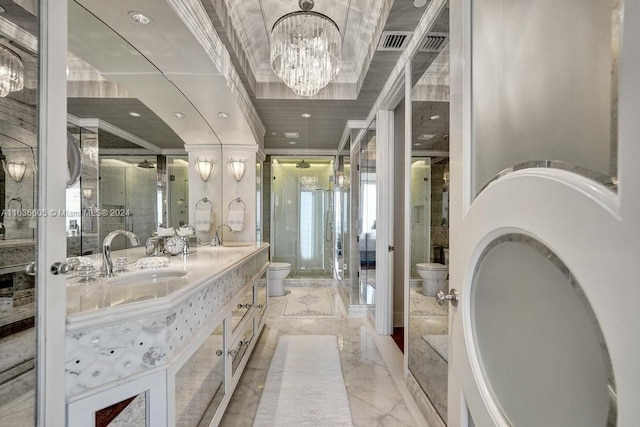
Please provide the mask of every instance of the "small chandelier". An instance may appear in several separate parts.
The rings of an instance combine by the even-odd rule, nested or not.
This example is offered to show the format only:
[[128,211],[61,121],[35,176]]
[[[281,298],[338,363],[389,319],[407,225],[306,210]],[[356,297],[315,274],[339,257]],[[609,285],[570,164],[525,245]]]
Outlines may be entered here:
[[299,96],[311,96],[317,93],[336,77],[340,69],[342,38],[338,27],[334,21],[323,14],[311,11],[314,5],[314,0],[299,0],[298,4],[302,10],[286,14],[276,21],[272,29],[270,39],[270,64],[275,74],[290,88]]
[[24,66],[19,56],[12,51],[0,45],[0,97],[5,97],[11,92],[22,90],[24,87]]

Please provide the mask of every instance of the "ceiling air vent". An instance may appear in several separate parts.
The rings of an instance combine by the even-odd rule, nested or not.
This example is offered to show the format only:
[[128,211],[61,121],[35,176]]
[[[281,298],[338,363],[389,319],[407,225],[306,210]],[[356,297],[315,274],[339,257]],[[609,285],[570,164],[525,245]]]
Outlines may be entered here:
[[419,50],[423,52],[440,52],[446,45],[448,41],[448,33],[443,33],[433,32],[427,34],[426,38],[422,44]]
[[403,51],[411,37],[412,33],[413,32],[390,31],[383,32],[378,45],[377,50],[380,51]]

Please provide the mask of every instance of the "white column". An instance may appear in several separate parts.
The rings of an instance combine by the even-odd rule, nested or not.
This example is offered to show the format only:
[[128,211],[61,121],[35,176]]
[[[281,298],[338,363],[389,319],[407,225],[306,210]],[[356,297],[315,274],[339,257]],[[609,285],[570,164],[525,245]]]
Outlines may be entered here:
[[394,191],[393,181],[394,161],[393,143],[394,139],[394,111],[379,110],[377,114],[376,125],[376,186],[377,196],[376,219],[376,323],[375,328],[378,334],[390,335],[393,331],[393,253],[389,249],[393,244],[393,229],[394,213],[393,209]]
[[[223,210],[222,197],[222,190],[223,186],[222,177],[225,172],[226,166],[222,160],[222,154],[220,145],[213,144],[211,145],[186,145],[185,148],[188,153],[189,170],[188,174],[189,180],[189,223],[196,227],[196,234],[200,242],[205,243],[210,242],[217,226],[223,223],[222,214]],[[196,221],[196,210],[206,210],[211,208],[211,225],[208,231],[199,230]],[[210,176],[206,182],[203,181],[196,171],[196,162],[199,160],[209,160],[213,162],[214,166]]]
[[[254,144],[249,145],[224,145],[222,151],[222,162],[221,167],[223,191],[222,194],[222,213],[223,223],[227,223],[229,208],[234,209],[240,209],[244,208],[244,225],[242,231],[228,232],[228,230],[224,230],[224,241],[231,242],[253,242],[256,238],[256,161],[256,155],[259,147]],[[230,159],[245,161],[245,174],[239,183],[230,173],[228,166]]]

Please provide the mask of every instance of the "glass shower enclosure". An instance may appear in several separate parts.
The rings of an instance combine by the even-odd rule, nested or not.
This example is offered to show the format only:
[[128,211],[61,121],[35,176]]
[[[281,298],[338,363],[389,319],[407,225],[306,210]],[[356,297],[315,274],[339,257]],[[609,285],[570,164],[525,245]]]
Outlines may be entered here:
[[333,179],[334,170],[332,158],[312,158],[306,159],[282,157],[272,159],[271,236],[271,257],[274,262],[285,262],[291,264],[291,278],[310,277],[332,279],[334,259],[334,220]]

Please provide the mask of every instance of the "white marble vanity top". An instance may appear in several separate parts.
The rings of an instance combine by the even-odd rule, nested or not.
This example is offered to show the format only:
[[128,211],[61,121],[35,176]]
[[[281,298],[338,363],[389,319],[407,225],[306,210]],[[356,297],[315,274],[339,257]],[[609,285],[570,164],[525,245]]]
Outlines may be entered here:
[[[149,270],[135,270],[135,262],[145,256],[144,247],[140,247],[112,252],[112,259],[114,263],[117,258],[125,256],[128,260],[128,271],[111,278],[102,278],[97,275],[95,280],[87,283],[79,282],[79,278],[72,275],[67,279],[67,330],[86,327],[88,323],[110,321],[117,321],[133,314],[140,315],[166,308],[175,300],[198,289],[203,284],[209,282],[255,253],[268,247],[267,243],[231,243],[226,246],[219,247],[201,246],[186,257],[178,256],[169,257],[170,263],[168,268]],[[84,261],[91,260],[98,271],[101,267],[102,255],[93,255],[80,258]]]

